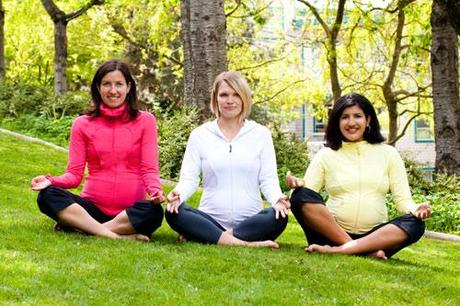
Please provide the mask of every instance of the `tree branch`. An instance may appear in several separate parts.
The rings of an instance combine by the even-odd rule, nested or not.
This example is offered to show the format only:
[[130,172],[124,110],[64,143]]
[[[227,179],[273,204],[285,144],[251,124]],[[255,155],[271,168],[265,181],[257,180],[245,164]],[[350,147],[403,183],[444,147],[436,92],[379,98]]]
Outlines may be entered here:
[[310,3],[309,1],[305,0],[296,0],[306,5],[310,10],[321,25],[328,36],[329,36],[331,35],[331,31],[327,24],[325,22],[321,17],[318,12],[317,8]]
[[225,14],[226,18],[230,17],[235,11],[237,11],[241,4],[241,0],[236,0],[236,4],[235,8],[234,8],[229,12]]
[[84,13],[88,10],[93,6],[98,5],[103,5],[105,0],[92,0],[79,9],[71,13],[65,15],[65,18],[67,22],[68,22],[78,17]]
[[299,80],[295,81],[288,85],[284,88],[277,92],[273,95],[255,104],[265,103],[270,101],[277,97],[279,95],[287,90],[293,86],[299,83],[306,81],[306,79],[301,79],[303,80]]

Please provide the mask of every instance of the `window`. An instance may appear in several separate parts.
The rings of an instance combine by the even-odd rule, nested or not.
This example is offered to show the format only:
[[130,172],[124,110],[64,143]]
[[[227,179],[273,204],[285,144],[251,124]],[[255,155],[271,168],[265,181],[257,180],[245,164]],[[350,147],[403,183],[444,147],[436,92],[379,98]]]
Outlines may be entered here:
[[317,119],[315,116],[313,119],[313,133],[316,134],[324,134],[325,132],[326,127],[326,123],[324,119]]
[[414,135],[415,133],[415,142],[418,143],[423,143],[434,142],[434,135],[433,128],[430,126],[432,125],[430,121],[426,119],[415,119],[414,122],[415,130]]
[[433,180],[434,169],[435,170],[433,167],[422,167],[417,169],[420,170],[422,174],[423,179],[428,182],[432,182]]
[[296,8],[295,11],[295,16],[293,20],[292,18],[292,26],[294,30],[301,30],[305,22],[306,14],[306,9],[302,7],[303,8]]

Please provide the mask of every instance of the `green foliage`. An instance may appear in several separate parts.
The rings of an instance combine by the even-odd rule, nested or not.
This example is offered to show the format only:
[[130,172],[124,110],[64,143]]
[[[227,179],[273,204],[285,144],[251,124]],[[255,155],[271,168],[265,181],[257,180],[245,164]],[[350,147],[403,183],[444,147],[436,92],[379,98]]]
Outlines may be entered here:
[[20,132],[30,136],[45,140],[61,146],[66,147],[68,144],[70,133],[70,128],[75,116],[62,116],[58,118],[49,118],[45,116],[36,116],[28,114],[23,114],[16,118],[5,118],[0,122],[2,127],[11,130]]
[[[423,177],[422,173],[419,169],[420,166],[412,160],[406,159],[405,162],[413,198],[416,203],[430,202],[432,209],[432,217],[426,221],[426,227],[430,230],[460,234],[460,178],[454,175],[437,174],[433,181],[426,181]],[[392,199],[389,195],[386,200],[390,208],[389,215],[393,217],[399,215],[394,206]]]
[[286,186],[285,179],[287,171],[291,171],[292,174],[298,177],[303,177],[304,174],[309,161],[308,158],[307,142],[297,139],[294,134],[282,131],[279,127],[275,126],[272,130],[272,136],[276,154],[278,175],[281,187],[284,193],[290,189]]
[[[54,77],[53,53],[54,43],[54,26],[52,21],[40,1],[30,0],[24,0],[18,1],[4,0],[5,12],[5,55],[7,68],[6,72],[7,78],[16,81],[20,80],[29,83],[52,86]],[[69,22],[67,29],[68,43],[68,62],[67,73],[69,90],[78,90],[88,85],[96,69],[100,62],[113,57],[122,57],[124,45],[120,40],[103,21],[105,16],[100,5],[92,8],[85,14]],[[70,0],[68,1],[55,1],[59,8],[68,13],[76,10],[89,1]]]
[[157,119],[158,129],[159,160],[161,171],[161,177],[169,179],[178,179],[183,156],[184,154],[188,138],[191,132],[199,123],[198,110],[190,107],[184,107],[169,113],[160,115]]
[[69,116],[74,116],[82,113],[90,107],[90,103],[91,99],[90,95],[86,92],[68,92],[64,94],[57,96],[53,96],[43,101],[40,111],[41,114],[47,117],[56,119],[60,117]]
[[40,112],[40,107],[44,101],[46,101],[51,95],[49,90],[43,86],[33,85],[25,83],[0,82],[0,118],[8,116],[18,116],[22,114],[27,114],[38,115]]

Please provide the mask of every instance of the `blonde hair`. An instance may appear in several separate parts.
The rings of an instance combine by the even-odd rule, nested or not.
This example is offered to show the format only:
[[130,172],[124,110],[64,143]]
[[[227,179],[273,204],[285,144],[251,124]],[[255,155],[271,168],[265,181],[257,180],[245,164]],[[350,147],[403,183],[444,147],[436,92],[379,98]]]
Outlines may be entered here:
[[222,83],[225,82],[240,96],[242,103],[242,110],[238,120],[242,121],[248,117],[251,111],[252,103],[251,91],[247,82],[238,72],[234,71],[227,71],[219,74],[215,79],[212,89],[210,103],[210,108],[212,113],[218,118],[220,116],[218,108],[217,97],[219,88]]

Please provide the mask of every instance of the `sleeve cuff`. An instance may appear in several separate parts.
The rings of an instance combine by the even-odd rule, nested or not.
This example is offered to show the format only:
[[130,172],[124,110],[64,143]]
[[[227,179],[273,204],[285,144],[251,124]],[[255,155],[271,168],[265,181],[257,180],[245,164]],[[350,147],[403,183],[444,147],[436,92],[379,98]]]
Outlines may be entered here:
[[414,203],[409,203],[407,206],[407,208],[411,214],[412,213],[414,216],[416,211],[418,208],[420,206]]
[[47,180],[48,179],[51,183],[52,186],[54,184],[54,180],[52,176],[51,175],[47,175],[45,176]]

